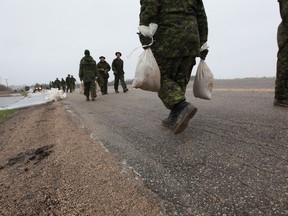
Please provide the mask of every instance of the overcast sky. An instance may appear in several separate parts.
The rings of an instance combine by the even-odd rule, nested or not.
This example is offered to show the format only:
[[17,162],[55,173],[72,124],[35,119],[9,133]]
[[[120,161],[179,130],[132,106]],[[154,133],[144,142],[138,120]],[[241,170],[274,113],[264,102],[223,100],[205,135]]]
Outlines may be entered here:
[[[128,58],[132,51],[141,45],[136,34],[139,20],[140,0],[134,0],[20,0],[0,0],[0,84],[11,85],[31,85],[37,83],[47,83],[58,78],[64,78],[70,73],[79,81],[78,73],[80,60],[85,49],[89,49],[93,58],[98,62],[99,56],[104,55],[110,65],[115,57],[115,51],[120,51],[124,60],[125,79],[133,79],[138,57],[143,49],[138,49]],[[209,36],[208,43],[211,48],[206,61],[216,79],[225,79],[251,77],[275,77],[277,46],[276,36],[278,24],[280,23],[279,7],[277,0],[204,0],[209,26]],[[111,71],[109,82],[115,77]],[[191,72],[195,75],[196,68]]]

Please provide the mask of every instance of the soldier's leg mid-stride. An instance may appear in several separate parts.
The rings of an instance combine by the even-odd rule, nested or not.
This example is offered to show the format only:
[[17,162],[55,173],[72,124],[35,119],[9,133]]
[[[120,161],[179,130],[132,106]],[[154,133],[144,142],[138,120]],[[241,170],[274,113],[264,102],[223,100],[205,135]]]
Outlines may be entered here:
[[288,0],[278,0],[279,2],[280,9],[280,13],[282,20],[278,28],[277,35],[277,40],[279,51],[278,49],[277,60],[277,69],[275,85],[275,97],[274,104],[275,106],[288,107],[288,33],[287,35],[288,29]]

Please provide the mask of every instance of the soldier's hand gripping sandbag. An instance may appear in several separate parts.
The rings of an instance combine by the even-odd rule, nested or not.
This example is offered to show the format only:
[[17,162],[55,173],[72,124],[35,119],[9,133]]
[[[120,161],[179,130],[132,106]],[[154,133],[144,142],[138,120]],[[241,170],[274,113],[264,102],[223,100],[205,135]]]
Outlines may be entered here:
[[140,32],[136,33],[139,35],[139,39],[142,45],[143,50],[144,49],[147,49],[151,46],[153,42],[152,38],[146,37]]
[[206,49],[200,52],[200,58],[203,60],[205,60],[207,55],[209,51],[210,50]]
[[149,48],[153,43],[153,36],[157,30],[158,26],[158,25],[154,23],[150,23],[149,26],[146,26],[142,25],[138,26],[139,33],[136,33],[139,35],[139,39],[142,45],[142,48],[145,49]]

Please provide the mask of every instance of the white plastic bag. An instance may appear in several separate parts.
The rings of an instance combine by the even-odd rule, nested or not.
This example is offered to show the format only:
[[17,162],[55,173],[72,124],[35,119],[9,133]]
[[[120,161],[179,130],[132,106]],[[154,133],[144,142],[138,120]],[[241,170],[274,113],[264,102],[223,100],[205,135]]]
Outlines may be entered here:
[[160,79],[161,77],[159,68],[155,58],[150,48],[146,49],[146,51],[145,49],[139,57],[135,73],[135,78],[132,84],[133,89],[134,88],[140,88],[140,89],[154,92],[158,92],[160,89]]
[[99,82],[95,82],[96,88],[96,93],[100,92],[101,89],[98,83]]
[[[147,47],[142,53],[139,57],[135,73],[135,78],[132,84],[133,89],[134,88],[140,88],[140,89],[154,92],[158,92],[160,89],[160,70],[151,49]],[[141,47],[150,46],[153,44],[153,37],[156,31],[157,31],[158,25],[154,23],[150,23],[148,27],[143,25],[138,26],[138,30],[142,33],[141,34],[152,39],[151,43],[146,45],[146,44]]]
[[193,87],[193,93],[195,97],[203,99],[211,100],[212,95],[213,81],[213,75],[211,71],[205,61],[201,59],[198,65],[198,66],[195,77]]
[[67,95],[66,94],[63,90],[59,90],[58,88],[52,88],[49,90],[44,91],[45,99],[45,100],[52,101],[59,101],[64,99],[64,97],[65,99]]
[[[211,100],[212,95],[213,81],[213,75],[210,69],[204,60],[201,59],[198,65],[198,66],[195,77],[193,87],[193,93],[195,97],[203,99]],[[207,42],[205,43],[204,43],[200,49],[200,52],[205,50],[209,48]]]
[[82,81],[80,84],[80,94],[84,94],[84,83]]

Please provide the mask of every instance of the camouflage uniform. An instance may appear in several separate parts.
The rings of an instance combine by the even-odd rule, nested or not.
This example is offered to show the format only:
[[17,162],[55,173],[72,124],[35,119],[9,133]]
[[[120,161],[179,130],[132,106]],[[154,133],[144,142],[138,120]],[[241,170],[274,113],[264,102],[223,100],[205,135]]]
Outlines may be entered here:
[[125,74],[123,69],[124,67],[124,63],[122,59],[120,58],[115,58],[112,63],[112,69],[114,73],[114,88],[116,92],[118,92],[119,80],[120,80],[122,88],[125,93],[128,89],[124,79],[124,74]]
[[55,88],[58,88],[60,91],[61,87],[61,82],[57,77],[56,80],[54,82]]
[[107,87],[108,83],[109,73],[108,73],[111,69],[110,65],[104,60],[105,61],[99,61],[99,63],[97,65],[98,70],[100,79],[100,83],[99,83],[100,85],[102,95],[103,94],[107,94],[108,92]]
[[275,86],[275,99],[280,100],[288,100],[288,0],[278,0],[278,1],[280,5],[280,12],[282,20],[278,28],[277,36],[278,48],[279,48],[277,56],[277,70]]
[[61,82],[61,86],[64,92],[66,91],[66,83],[64,79],[62,77]]
[[195,59],[199,54],[200,47],[207,41],[208,31],[207,18],[202,0],[140,0],[141,7],[140,16],[140,25],[149,26],[150,23],[154,23],[158,24],[158,29],[153,37],[154,42],[151,48],[161,71],[161,88],[158,94],[159,97],[167,108],[171,110],[175,105],[186,99],[185,96],[186,87],[190,79],[192,69],[196,62]]
[[79,77],[82,82],[83,79],[84,83],[84,94],[86,97],[88,101],[89,99],[89,92],[91,92],[92,101],[97,96],[96,93],[96,83],[95,85],[96,76],[98,76],[98,74],[97,65],[95,61],[90,55],[90,52],[88,55],[85,50],[85,56],[81,59],[80,63],[79,72]]
[[76,79],[72,76],[74,75],[71,75],[70,82],[71,87],[71,91],[69,92],[71,92],[75,91],[75,87]]
[[66,91],[67,93],[70,89],[70,92],[72,92],[71,83],[70,79],[71,80],[70,74],[68,74],[65,80],[66,80],[66,83],[67,87]]

